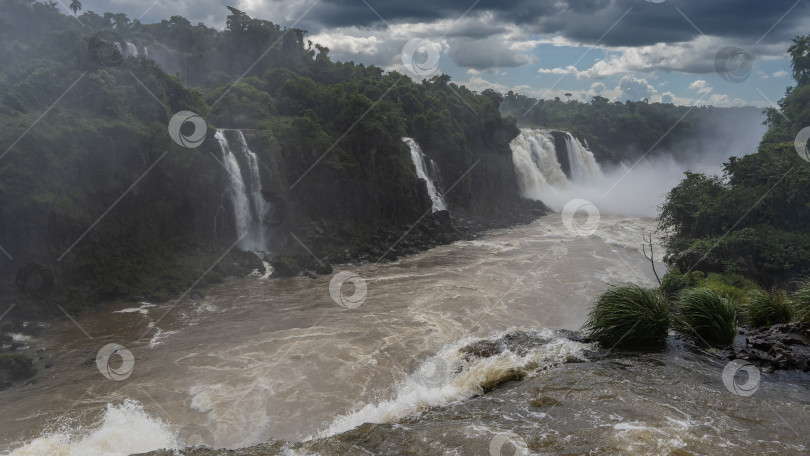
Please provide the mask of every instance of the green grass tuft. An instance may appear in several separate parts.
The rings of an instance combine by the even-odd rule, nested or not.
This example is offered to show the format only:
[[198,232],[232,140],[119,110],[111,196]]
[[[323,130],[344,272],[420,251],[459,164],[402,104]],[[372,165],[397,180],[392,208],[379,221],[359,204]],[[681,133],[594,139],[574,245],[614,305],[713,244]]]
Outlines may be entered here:
[[737,275],[727,275],[715,273],[711,273],[704,279],[699,281],[696,286],[711,289],[717,292],[722,296],[729,299],[738,305],[743,306],[749,303],[751,299],[751,291],[760,290],[759,286],[754,282]]
[[800,282],[798,288],[791,296],[794,306],[795,313],[794,317],[796,321],[803,322],[810,322],[810,277]]
[[781,323],[788,323],[794,318],[794,311],[793,306],[788,297],[786,292],[782,290],[776,289],[769,292],[759,291],[752,292],[752,298],[746,309],[749,324],[754,327],[767,327]]
[[619,284],[612,286],[598,298],[591,310],[584,328],[590,332],[591,336],[606,347],[623,346],[640,346],[659,345],[664,342],[671,319],[668,302],[665,297],[655,290],[643,288],[634,284]]
[[680,293],[677,314],[680,326],[687,330],[693,330],[708,343],[731,344],[737,334],[737,315],[735,303],[717,291],[710,288],[689,288]]

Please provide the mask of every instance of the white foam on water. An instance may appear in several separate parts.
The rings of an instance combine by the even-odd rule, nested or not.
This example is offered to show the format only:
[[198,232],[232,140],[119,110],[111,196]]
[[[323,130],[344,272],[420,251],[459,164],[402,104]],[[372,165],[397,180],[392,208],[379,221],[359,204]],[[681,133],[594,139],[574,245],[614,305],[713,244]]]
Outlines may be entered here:
[[617,431],[615,438],[629,454],[671,454],[672,452],[687,446],[686,440],[692,440],[697,436],[691,435],[694,424],[689,420],[677,419],[665,416],[666,422],[655,425],[634,421],[623,421],[612,426]]
[[172,335],[177,333],[179,331],[165,331],[158,327],[157,327],[154,334],[149,342],[149,347],[154,348],[159,345],[163,343],[165,339]]
[[118,405],[109,404],[98,426],[88,426],[66,427],[58,431],[41,436],[11,452],[9,456],[124,456],[136,453],[147,452],[163,448],[174,449],[181,447],[179,440],[165,422],[148,414],[139,402],[129,399]]
[[23,334],[21,333],[9,333],[9,334],[14,342],[22,343],[26,343],[32,340],[32,336]]
[[226,382],[220,383],[199,383],[188,388],[187,393],[190,398],[189,409],[206,415],[207,421],[206,427],[214,438],[217,447],[238,448],[257,444],[267,440],[276,411],[270,407],[270,400],[277,395],[274,385],[267,378],[257,377],[252,384],[231,385]]
[[155,307],[157,305],[146,302],[140,302],[141,306],[136,308],[127,308],[111,312],[114,313],[122,313],[120,314],[129,313],[140,313],[143,315],[147,315],[149,311],[148,309]]
[[262,279],[266,279],[270,277],[274,271],[274,269],[269,262],[265,259],[263,255],[257,254],[265,269],[265,273],[261,273],[258,268],[251,272],[248,276],[254,278]]
[[[466,361],[460,349],[480,339],[470,337],[442,347],[433,359],[439,359],[446,367],[443,372],[435,373],[436,362],[426,361],[409,377],[398,385],[392,398],[375,404],[370,403],[357,410],[338,417],[314,438],[322,438],[350,430],[365,423],[391,423],[408,416],[414,415],[428,408],[447,405],[483,393],[483,385],[511,375],[516,369],[531,376],[544,369],[575,359],[585,361],[584,351],[592,346],[555,335],[552,330],[530,331],[538,337],[551,339],[548,343],[535,348],[520,356],[508,350],[494,356]],[[493,340],[515,329],[492,336]]]

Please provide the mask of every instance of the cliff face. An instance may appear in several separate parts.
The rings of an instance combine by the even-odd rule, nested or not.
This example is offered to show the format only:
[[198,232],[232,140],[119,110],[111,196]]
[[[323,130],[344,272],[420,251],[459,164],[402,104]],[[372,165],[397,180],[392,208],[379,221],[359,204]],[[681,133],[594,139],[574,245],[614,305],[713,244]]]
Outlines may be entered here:
[[[0,240],[14,260],[3,261],[1,267],[4,301],[18,304],[20,315],[61,313],[54,303],[78,310],[99,301],[125,297],[160,301],[182,292],[224,253],[233,241],[230,222],[216,230],[216,216],[221,209],[225,172],[210,155],[219,153],[214,144],[207,142],[198,149],[184,149],[124,125],[95,130],[80,128],[71,131],[68,138],[48,138],[37,132],[27,135],[2,170],[5,179],[15,170],[26,179],[14,186],[4,179],[4,190],[0,196]],[[250,273],[257,258],[234,252],[203,279],[203,284],[221,280],[226,275]]]
[[[217,126],[241,130],[258,161],[263,203],[271,212],[261,214],[270,256],[280,276],[305,270],[330,273],[330,263],[388,260],[489,228],[525,222],[543,213],[542,204],[520,199],[508,144],[518,130],[499,115],[500,95],[489,90],[479,94],[451,83],[446,75],[416,83],[402,74],[356,64],[331,62],[326,48],[305,46],[301,30],[287,30],[232,9],[228,29],[221,31],[193,25],[177,17],[155,24],[109,22],[113,16],[84,15],[84,28],[76,20],[45,8],[28,8],[23,1],[10,0],[10,7],[0,12],[0,20],[9,26],[0,45],[0,56],[9,64],[0,69],[0,150],[7,151],[0,160],[0,271],[0,307],[15,305],[9,319],[63,314],[55,303],[72,312],[105,300],[122,298],[161,301],[231,275],[243,276],[263,267],[259,257],[236,247],[240,226],[234,214],[233,183],[215,134]],[[445,194],[450,211],[433,213],[425,183],[418,178],[404,136],[415,138],[436,166],[437,184]],[[188,110],[202,120],[199,132],[189,121],[172,127],[171,118]],[[183,56],[196,74],[174,75],[176,56]],[[120,49],[151,49],[155,59],[121,54]],[[205,138],[198,144],[187,139],[205,130]],[[266,54],[268,43],[281,43]]]
[[[54,158],[54,163],[39,168],[39,178],[29,186],[9,188],[3,195],[9,201],[27,198],[33,190],[32,205],[3,204],[2,240],[16,240],[13,244],[4,242],[15,261],[2,263],[6,295],[29,302],[26,310],[45,315],[54,311],[42,298],[76,308],[116,298],[161,300],[182,293],[213,264],[217,265],[203,278],[201,285],[218,281],[228,275],[245,275],[261,265],[257,257],[234,248],[217,264],[216,259],[231,248],[238,237],[221,153],[210,130],[201,147],[187,150],[121,126],[96,132],[74,131],[77,146],[89,151],[86,155],[57,158],[61,149],[35,134],[26,139],[24,150]],[[328,273],[330,263],[387,259],[469,236],[484,229],[530,221],[543,213],[542,204],[519,198],[505,131],[499,144],[487,144],[473,137],[452,151],[430,142],[426,152],[437,163],[450,212],[433,214],[424,181],[417,178],[407,147],[399,137],[375,138],[377,150],[340,150],[341,160],[330,160],[329,154],[308,171],[312,159],[287,148],[271,131],[246,133],[248,143],[259,159],[263,194],[274,215],[266,221],[271,259],[292,259],[294,264],[280,275],[297,273],[303,268]],[[116,138],[110,148],[89,146],[108,137]],[[25,266],[40,265],[39,273],[26,277]],[[39,284],[52,274],[53,286]],[[27,284],[16,284],[18,276]]]
[[528,222],[545,213],[545,205],[519,197],[509,143],[512,127],[499,130],[486,143],[481,137],[473,136],[456,145],[448,145],[443,140],[417,139],[428,158],[437,164],[436,184],[448,203],[448,211],[433,212],[425,181],[417,177],[407,145],[397,136],[369,138],[367,149],[337,152],[361,160],[329,160],[330,151],[310,170],[312,159],[320,156],[299,153],[295,144],[287,144],[271,132],[250,132],[247,137],[252,149],[264,164],[261,169],[263,190],[268,204],[280,217],[269,226],[269,247],[277,275],[295,274],[301,271],[324,273],[331,271],[330,264],[363,261],[392,260],[401,255],[414,253],[433,246],[472,236],[482,230]]

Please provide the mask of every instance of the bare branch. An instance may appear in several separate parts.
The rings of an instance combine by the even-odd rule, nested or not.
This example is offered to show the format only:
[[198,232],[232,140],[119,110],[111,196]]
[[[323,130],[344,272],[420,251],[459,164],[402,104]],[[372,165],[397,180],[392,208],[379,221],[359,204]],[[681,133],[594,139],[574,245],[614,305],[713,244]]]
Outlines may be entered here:
[[[654,259],[654,253],[652,239],[652,233],[650,233],[648,237],[642,236],[645,243],[642,246],[643,253],[645,257],[650,261],[653,272],[660,286],[661,284],[661,280],[658,275],[655,268]],[[650,256],[647,255],[646,250],[647,244],[650,249]]]

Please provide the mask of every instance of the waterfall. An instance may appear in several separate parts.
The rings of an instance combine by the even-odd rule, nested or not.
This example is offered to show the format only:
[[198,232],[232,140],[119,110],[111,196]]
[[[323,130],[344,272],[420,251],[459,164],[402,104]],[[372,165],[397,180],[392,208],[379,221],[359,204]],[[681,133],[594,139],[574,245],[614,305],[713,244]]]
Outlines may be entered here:
[[592,152],[585,147],[582,143],[569,132],[566,132],[566,147],[570,165],[571,179],[574,183],[583,183],[595,179],[600,179],[602,176],[601,170],[596,162]]
[[568,187],[569,182],[557,158],[554,140],[547,132],[539,130],[522,129],[520,133],[510,144],[513,161],[518,177],[518,183],[523,196],[534,199],[540,199],[550,192],[554,192],[556,188]]
[[137,48],[133,43],[129,42],[126,43],[127,48],[127,52],[126,55],[130,57],[138,57],[139,54]]
[[260,177],[258,157],[248,147],[245,137],[242,131],[238,131],[238,137],[242,151],[247,158],[249,181],[248,197],[250,201],[252,212],[259,221],[263,220],[266,212],[266,207],[264,199],[261,193],[262,189]]
[[531,199],[556,200],[562,190],[569,190],[577,186],[594,183],[602,180],[602,173],[591,152],[578,140],[570,133],[566,132],[565,146],[566,150],[562,151],[568,158],[570,166],[570,176],[566,175],[559,161],[554,138],[549,131],[534,129],[521,129],[520,133],[510,144],[514,166],[517,174],[519,187],[523,196]]
[[[248,147],[244,134],[239,130],[237,137],[239,142],[237,152],[241,154],[248,169],[243,172],[236,155],[232,150],[223,130],[217,130],[215,137],[219,143],[222,154],[223,162],[229,177],[229,186],[228,190],[232,202],[237,236],[241,238],[238,246],[243,250],[265,251],[267,247],[266,230],[263,224],[263,218],[266,212],[266,206],[261,193],[261,184],[257,157]],[[248,175],[246,183],[243,175]]]
[[405,137],[401,139],[409,146],[412,160],[419,178],[425,180],[428,192],[432,202],[432,208],[433,212],[447,210],[447,206],[442,195],[437,188],[436,183],[440,181],[440,176],[437,164],[430,159],[430,168],[428,168],[427,158],[416,141],[414,139]]

